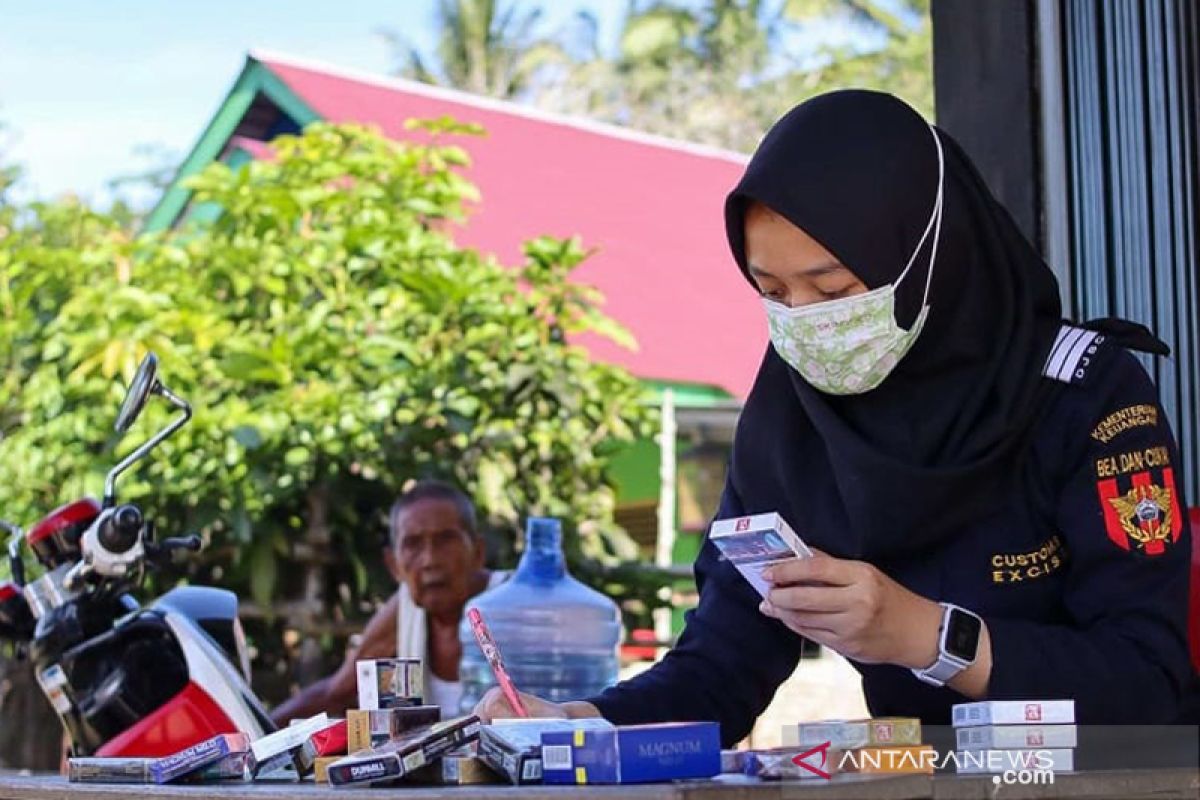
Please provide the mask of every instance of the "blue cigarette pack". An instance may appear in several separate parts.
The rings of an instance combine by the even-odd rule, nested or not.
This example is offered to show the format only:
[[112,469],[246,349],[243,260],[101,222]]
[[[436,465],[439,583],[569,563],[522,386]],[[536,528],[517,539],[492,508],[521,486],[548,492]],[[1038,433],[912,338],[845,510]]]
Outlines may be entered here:
[[246,753],[250,747],[250,740],[244,732],[218,735],[171,755],[156,759],[150,766],[150,773],[156,783],[164,783],[214,765],[233,754]]
[[616,727],[612,729],[544,732],[541,737],[542,746],[543,780],[544,784],[621,784],[666,781],[675,779],[712,777],[721,773],[721,749],[718,723],[712,722],[688,722]]

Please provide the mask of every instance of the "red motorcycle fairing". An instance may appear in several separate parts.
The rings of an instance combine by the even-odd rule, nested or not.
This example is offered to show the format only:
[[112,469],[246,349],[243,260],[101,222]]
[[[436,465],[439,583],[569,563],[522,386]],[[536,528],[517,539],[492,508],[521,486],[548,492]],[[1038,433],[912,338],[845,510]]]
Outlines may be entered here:
[[190,681],[184,689],[152,713],[99,748],[96,755],[103,757],[154,757],[170,755],[219,734],[236,732],[237,728],[221,708],[204,689]]
[[42,565],[49,570],[66,563],[72,563],[80,557],[80,538],[101,512],[100,503],[93,498],[84,498],[56,508],[31,528],[25,535],[26,543],[33,551]]

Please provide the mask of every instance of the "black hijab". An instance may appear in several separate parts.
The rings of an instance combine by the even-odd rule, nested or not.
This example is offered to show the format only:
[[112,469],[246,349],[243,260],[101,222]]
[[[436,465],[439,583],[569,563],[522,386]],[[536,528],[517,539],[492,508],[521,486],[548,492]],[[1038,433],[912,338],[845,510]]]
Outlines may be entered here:
[[[748,513],[779,510],[808,542],[842,558],[877,558],[915,553],[997,509],[1006,500],[1004,486],[1014,473],[1036,417],[1054,387],[1040,375],[1062,320],[1055,276],[995,198],[958,145],[941,130],[936,131],[944,153],[944,209],[929,295],[930,314],[914,346],[878,388],[860,395],[836,396],[818,392],[769,347],[739,425],[731,475]],[[854,90],[821,95],[793,109],[768,132],[726,203],[727,234],[734,256],[749,281],[744,254],[744,212],[750,199],[763,203],[817,240],[872,289],[895,281],[916,249],[933,212],[939,173],[937,149],[930,126],[905,103],[887,94]],[[930,262],[931,235],[896,293],[896,321],[908,330],[919,312]]]

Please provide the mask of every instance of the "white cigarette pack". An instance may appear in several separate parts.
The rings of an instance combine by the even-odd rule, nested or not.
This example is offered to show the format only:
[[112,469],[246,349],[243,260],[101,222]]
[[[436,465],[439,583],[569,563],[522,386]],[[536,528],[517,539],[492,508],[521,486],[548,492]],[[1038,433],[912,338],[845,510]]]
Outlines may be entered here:
[[952,723],[954,727],[965,727],[991,725],[1060,724],[1073,724],[1075,720],[1075,706],[1073,700],[1052,700],[1050,701],[986,701],[953,705],[952,710]]
[[286,727],[257,739],[250,745],[251,759],[250,772],[255,775],[265,770],[273,758],[302,747],[313,734],[333,724],[325,712],[301,721],[295,721]]
[[1077,727],[1072,724],[1061,725],[993,725],[957,728],[957,747],[962,750],[981,749],[1027,749],[1046,748],[1051,749],[1074,748],[1078,746]]
[[961,774],[982,774],[1001,773],[1009,771],[1034,771],[1069,772],[1074,770],[1073,758],[1074,750],[1069,748],[1058,748],[1054,749],[976,749],[955,751],[956,773]]
[[708,537],[727,560],[731,562],[761,596],[766,597],[770,587],[761,575],[763,569],[773,564],[796,558],[807,558],[812,556],[812,552],[799,538],[784,519],[776,512],[713,521]]
[[356,661],[356,669],[359,710],[378,710],[422,704],[423,675],[421,659],[405,658],[385,658]]

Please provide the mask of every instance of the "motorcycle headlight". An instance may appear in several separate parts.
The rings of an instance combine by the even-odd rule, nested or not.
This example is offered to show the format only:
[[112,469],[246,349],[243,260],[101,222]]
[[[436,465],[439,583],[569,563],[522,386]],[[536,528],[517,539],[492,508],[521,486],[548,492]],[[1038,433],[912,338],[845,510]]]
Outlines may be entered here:
[[250,656],[245,634],[240,619],[235,617],[233,621],[233,629],[237,655],[239,664],[244,678],[248,686],[251,682],[251,669]]

